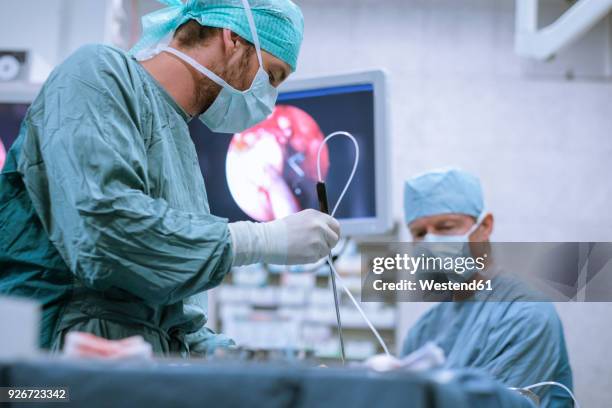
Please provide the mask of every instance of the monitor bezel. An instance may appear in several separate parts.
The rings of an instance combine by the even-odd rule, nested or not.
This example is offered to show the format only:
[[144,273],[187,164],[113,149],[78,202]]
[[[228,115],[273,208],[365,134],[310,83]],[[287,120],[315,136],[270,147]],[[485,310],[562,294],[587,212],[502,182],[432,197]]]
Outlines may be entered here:
[[40,91],[42,85],[40,84],[17,81],[13,82],[0,83],[0,103],[5,104],[22,104],[26,103],[28,104],[32,103]]
[[392,228],[389,178],[390,180],[389,121],[387,74],[382,70],[370,70],[350,73],[289,80],[279,87],[279,93],[313,90],[323,88],[367,84],[373,86],[374,98],[374,131],[375,161],[374,165],[375,177],[375,195],[376,213],[375,217],[343,219],[339,219],[343,236],[355,236],[378,235],[386,233]]

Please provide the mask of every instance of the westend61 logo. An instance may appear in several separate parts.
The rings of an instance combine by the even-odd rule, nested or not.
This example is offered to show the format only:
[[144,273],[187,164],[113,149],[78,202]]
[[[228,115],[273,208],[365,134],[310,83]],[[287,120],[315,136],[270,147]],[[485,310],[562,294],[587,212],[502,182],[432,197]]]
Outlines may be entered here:
[[379,275],[387,271],[406,271],[413,275],[418,271],[423,272],[455,271],[455,273],[462,274],[467,271],[484,271],[487,254],[479,257],[444,257],[428,256],[424,254],[417,256],[413,256],[406,254],[396,254],[395,256],[379,257],[372,258],[372,273]]

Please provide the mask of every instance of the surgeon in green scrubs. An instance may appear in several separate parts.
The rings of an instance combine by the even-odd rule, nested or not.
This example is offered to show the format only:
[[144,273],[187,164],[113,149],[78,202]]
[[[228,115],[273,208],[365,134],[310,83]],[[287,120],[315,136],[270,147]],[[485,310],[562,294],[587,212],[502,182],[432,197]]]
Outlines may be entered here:
[[[522,387],[544,381],[555,381],[572,389],[572,373],[566,348],[562,324],[553,305],[547,302],[536,302],[520,283],[510,277],[498,275],[491,279],[493,290],[456,294],[451,302],[439,303],[426,312],[409,331],[404,342],[402,354],[407,355],[432,341],[445,352],[447,368],[479,368],[510,387]],[[493,229],[493,216],[485,211],[483,194],[478,178],[460,169],[444,169],[421,174],[407,181],[404,189],[405,220],[414,241],[435,244],[448,243],[456,248],[460,242],[467,251],[472,242],[482,249],[488,242]],[[541,407],[573,407],[571,396],[561,388],[545,386],[534,390],[541,397]],[[476,273],[466,271],[462,275],[463,282],[484,278]],[[457,280],[457,274],[453,272],[448,279]]]
[[28,111],[0,177],[0,294],[36,299],[42,306],[43,315],[40,346],[60,351],[67,331],[84,331],[113,340],[141,334],[158,354],[179,353],[185,356],[206,352],[219,345],[230,345],[232,340],[214,335],[206,326],[206,290],[218,286],[231,267],[258,262],[291,264],[313,262],[328,254],[340,235],[337,220],[311,209],[269,223],[231,222],[210,214],[205,187],[187,124],[196,116],[215,132],[240,132],[265,118],[274,108],[277,86],[295,69],[304,27],[300,9],[289,0],[187,0],[164,0],[165,8],[143,18],[143,37],[131,54],[109,46],[95,45],[82,47],[54,70]]

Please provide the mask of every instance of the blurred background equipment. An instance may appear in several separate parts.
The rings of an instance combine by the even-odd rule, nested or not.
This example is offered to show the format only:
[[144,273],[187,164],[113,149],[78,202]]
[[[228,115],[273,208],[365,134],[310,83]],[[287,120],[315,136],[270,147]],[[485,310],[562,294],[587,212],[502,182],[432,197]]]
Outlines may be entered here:
[[529,76],[561,76],[569,79],[578,78],[603,79],[612,77],[612,44],[611,40],[612,20],[609,13],[612,8],[612,0],[576,0],[560,1],[538,0],[516,0],[516,27],[514,35],[514,47],[518,56],[523,57],[523,72]]
[[22,358],[29,358],[38,355],[38,351],[40,312],[39,307],[36,303],[27,300],[14,298],[0,297],[0,360],[10,361]]
[[0,50],[0,82],[17,81],[27,81],[28,79],[27,53],[24,51],[12,51]]
[[517,21],[516,42],[516,50],[519,55],[542,60],[549,59],[561,50],[575,42],[601,20],[606,19],[612,7],[612,0],[578,0],[553,23],[538,30],[539,0],[516,0]]
[[[235,268],[227,282],[212,292],[211,300],[213,304],[210,313],[216,319],[212,324],[239,344],[253,349],[285,349],[310,350],[317,359],[337,361],[341,355],[338,339],[337,324],[328,266],[324,264],[310,267],[315,269],[314,274],[304,272],[306,267],[295,267],[289,270],[283,267],[257,265]],[[362,318],[339,285],[337,291],[339,301],[347,360],[362,360],[374,354],[384,352]],[[362,307],[389,347],[393,350],[396,336],[397,314],[391,299],[388,303],[361,303]],[[336,269],[342,276],[343,281],[358,300],[361,286],[360,261],[354,244],[348,243],[344,254],[336,263]]]

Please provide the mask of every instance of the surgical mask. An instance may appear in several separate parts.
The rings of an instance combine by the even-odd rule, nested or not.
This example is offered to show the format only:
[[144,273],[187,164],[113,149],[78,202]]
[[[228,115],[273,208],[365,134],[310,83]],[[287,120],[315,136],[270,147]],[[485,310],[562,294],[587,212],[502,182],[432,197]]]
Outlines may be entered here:
[[[475,223],[466,233],[458,235],[452,235],[426,234],[422,241],[421,249],[430,256],[442,259],[452,259],[456,265],[459,258],[467,259],[472,257],[469,238],[471,234],[479,228],[487,212],[483,211]],[[462,266],[463,271],[445,269],[442,271],[449,280],[457,282],[465,282],[470,280],[479,270],[476,266],[470,267]]]
[[262,121],[273,112],[278,93],[277,89],[270,84],[269,77],[263,67],[262,57],[260,45],[251,9],[247,0],[243,0],[244,6],[257,54],[259,68],[249,89],[244,91],[237,90],[213,72],[182,52],[170,47],[165,47],[164,51],[173,54],[187,63],[217,84],[222,88],[212,105],[198,117],[211,131],[222,133],[236,133],[244,131]]

